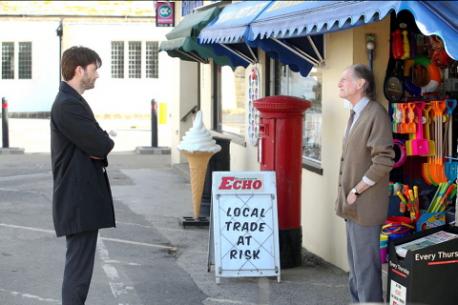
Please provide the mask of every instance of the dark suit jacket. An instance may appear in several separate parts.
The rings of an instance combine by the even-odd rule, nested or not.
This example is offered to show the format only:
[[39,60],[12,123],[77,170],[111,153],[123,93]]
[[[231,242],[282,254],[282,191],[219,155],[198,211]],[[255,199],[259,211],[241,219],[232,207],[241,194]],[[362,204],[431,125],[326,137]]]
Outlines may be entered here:
[[[106,157],[113,147],[114,143],[105,131],[101,129],[96,120],[90,107],[81,95],[66,83],[62,81],[51,111],[51,158],[54,183],[53,190],[53,218],[56,235],[60,236],[115,226],[113,202],[109,183],[105,168],[108,164]],[[90,156],[100,157],[104,160],[93,160]]]

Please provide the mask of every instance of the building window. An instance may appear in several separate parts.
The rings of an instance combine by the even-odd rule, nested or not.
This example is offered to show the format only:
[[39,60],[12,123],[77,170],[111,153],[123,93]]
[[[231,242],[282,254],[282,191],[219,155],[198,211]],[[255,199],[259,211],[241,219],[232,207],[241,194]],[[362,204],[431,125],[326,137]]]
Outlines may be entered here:
[[304,119],[303,142],[303,162],[308,165],[321,167],[321,132],[322,110],[322,70],[318,67],[313,67],[311,71],[307,77],[303,77],[298,73],[291,71],[288,66],[275,61],[275,94],[289,95],[299,97],[307,100],[311,102],[311,107],[305,112]]
[[146,78],[158,78],[159,70],[159,63],[158,56],[159,52],[158,43],[157,41],[147,41],[146,44]]
[[141,42],[139,41],[129,41],[129,51],[128,57],[129,59],[129,69],[128,67],[129,78],[141,78]]
[[30,42],[19,42],[18,47],[19,47],[18,56],[18,78],[21,79],[32,79],[32,43]]
[[3,42],[2,45],[2,79],[14,79],[14,68],[15,64],[14,59],[14,42]]
[[233,134],[242,137],[246,134],[246,88],[245,73],[246,69],[242,67],[238,67],[234,70],[227,66],[221,67],[215,66],[216,71],[217,91],[216,109],[218,113],[214,114],[216,119],[214,128],[218,131]]
[[[159,43],[156,41],[148,41],[144,42],[140,41],[111,41],[111,77],[117,79],[122,79],[126,78],[135,79],[140,79],[144,78],[155,79],[159,78]],[[143,69],[146,73],[141,73]]]
[[124,78],[124,42],[122,41],[112,41],[111,44],[111,74],[112,78]]

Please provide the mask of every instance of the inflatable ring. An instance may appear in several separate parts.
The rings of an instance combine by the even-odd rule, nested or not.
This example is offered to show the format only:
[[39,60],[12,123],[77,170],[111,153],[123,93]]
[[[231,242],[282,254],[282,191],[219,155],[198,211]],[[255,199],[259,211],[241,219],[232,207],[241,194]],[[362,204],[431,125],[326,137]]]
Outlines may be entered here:
[[426,86],[421,87],[421,94],[432,92],[436,90],[440,83],[441,79],[441,72],[438,66],[437,66],[433,63],[432,63],[430,59],[424,56],[420,56],[415,58],[415,64],[417,64],[422,66],[427,69],[430,81],[429,82]]
[[403,141],[398,139],[394,139],[393,142],[393,147],[398,147],[398,148],[400,152],[399,160],[395,160],[395,164],[392,166],[395,168],[397,168],[403,165],[405,162],[407,158],[407,155],[405,145]]

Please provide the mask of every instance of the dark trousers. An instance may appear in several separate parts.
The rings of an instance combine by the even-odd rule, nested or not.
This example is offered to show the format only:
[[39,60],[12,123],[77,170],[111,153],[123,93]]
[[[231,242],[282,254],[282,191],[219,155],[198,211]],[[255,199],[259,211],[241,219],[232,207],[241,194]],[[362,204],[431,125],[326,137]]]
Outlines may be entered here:
[[87,297],[92,277],[97,243],[98,230],[68,235],[66,236],[67,246],[66,258],[62,289],[62,305],[84,305]]

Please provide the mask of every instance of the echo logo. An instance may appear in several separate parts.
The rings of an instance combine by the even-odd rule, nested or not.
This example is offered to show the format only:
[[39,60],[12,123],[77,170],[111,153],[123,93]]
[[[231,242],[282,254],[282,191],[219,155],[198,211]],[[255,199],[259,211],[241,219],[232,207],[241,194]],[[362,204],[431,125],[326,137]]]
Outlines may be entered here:
[[223,190],[257,190],[261,189],[263,185],[262,181],[256,178],[242,178],[232,177],[228,176],[230,177],[222,177],[221,184],[220,184],[218,189]]

